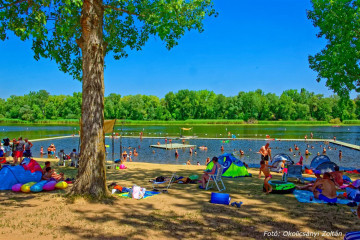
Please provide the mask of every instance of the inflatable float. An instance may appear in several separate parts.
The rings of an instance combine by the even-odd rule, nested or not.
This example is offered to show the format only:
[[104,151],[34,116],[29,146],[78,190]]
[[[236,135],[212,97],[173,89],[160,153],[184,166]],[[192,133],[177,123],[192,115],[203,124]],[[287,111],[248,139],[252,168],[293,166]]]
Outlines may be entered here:
[[15,166],[11,166],[7,165],[3,167],[0,171],[0,190],[12,190],[12,186],[16,184],[25,184],[30,182],[34,182],[36,183],[40,181],[42,176],[42,170],[40,166],[35,160],[27,158],[25,158],[22,163],[21,165]]
[[[292,193],[295,189],[295,184],[290,182],[281,181],[277,180],[270,180],[269,183],[270,184],[272,188],[272,192],[271,193],[279,194],[283,194]],[[263,191],[265,192],[265,187],[263,187]]]

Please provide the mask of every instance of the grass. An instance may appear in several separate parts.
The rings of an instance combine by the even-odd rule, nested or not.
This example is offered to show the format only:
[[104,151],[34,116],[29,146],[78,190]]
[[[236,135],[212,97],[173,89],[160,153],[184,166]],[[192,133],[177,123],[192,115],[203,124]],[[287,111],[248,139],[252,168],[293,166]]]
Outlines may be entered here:
[[344,120],[343,123],[345,124],[360,125],[360,120]]
[[[211,191],[198,190],[197,184],[184,185],[180,184],[172,184],[168,194],[162,193],[153,197],[141,200],[118,198],[108,204],[92,202],[82,198],[77,198],[72,202],[63,197],[69,189],[32,194],[16,193],[5,191],[0,191],[0,207],[2,214],[0,221],[1,230],[0,239],[50,239],[54,238],[63,239],[116,239],[264,239],[264,231],[318,232],[327,231],[337,231],[344,234],[349,231],[360,230],[360,220],[351,214],[349,207],[341,205],[335,206],[329,206],[325,204],[303,204],[298,202],[292,194],[286,195],[265,195],[262,191],[263,178],[257,179],[257,169],[249,169],[255,177],[249,178],[224,179],[227,189],[224,193],[229,193],[233,201],[243,201],[243,206],[239,208],[223,205],[218,205],[209,203]],[[180,176],[201,175],[205,166],[168,165],[131,162],[126,164],[129,169],[123,170],[108,170],[107,175],[108,183],[115,182],[120,185],[130,187],[134,184],[151,189],[148,179],[158,176],[169,176],[174,170]],[[58,171],[63,171],[68,178],[76,176],[77,169],[63,167],[56,167]],[[315,239],[342,239],[342,237],[320,237]],[[274,173],[274,179],[280,179],[281,175]],[[289,239],[289,237],[280,235],[279,239]],[[350,175],[353,179],[356,175]]]

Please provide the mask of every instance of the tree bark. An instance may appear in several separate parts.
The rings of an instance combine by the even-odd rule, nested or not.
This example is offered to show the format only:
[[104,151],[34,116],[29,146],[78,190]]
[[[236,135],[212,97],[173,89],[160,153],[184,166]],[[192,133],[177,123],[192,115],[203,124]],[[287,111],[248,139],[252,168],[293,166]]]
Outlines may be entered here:
[[76,41],[82,51],[82,68],[83,72],[82,89],[82,106],[81,129],[80,138],[81,136],[79,167],[78,174],[70,194],[75,195],[89,195],[98,199],[111,195],[106,186],[105,157],[105,136],[103,128],[104,122],[104,68],[105,46],[103,39],[103,8],[101,0],[84,0],[80,22],[81,20],[82,36]]

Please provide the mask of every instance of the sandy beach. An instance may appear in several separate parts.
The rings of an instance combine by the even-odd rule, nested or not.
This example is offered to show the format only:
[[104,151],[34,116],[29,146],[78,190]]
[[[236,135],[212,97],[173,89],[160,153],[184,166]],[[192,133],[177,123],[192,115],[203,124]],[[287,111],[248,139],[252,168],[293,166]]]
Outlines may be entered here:
[[[226,187],[225,193],[229,193],[233,201],[243,201],[241,208],[210,203],[211,190],[205,191],[199,189],[197,184],[172,184],[167,194],[163,193],[141,200],[115,197],[101,203],[82,198],[68,198],[64,196],[69,189],[53,191],[27,194],[8,191],[0,191],[1,226],[0,239],[140,239],[248,239],[271,238],[265,234],[278,232],[281,239],[293,239],[287,235],[292,232],[311,232],[321,234],[317,239],[342,239],[343,235],[349,231],[360,230],[359,224],[354,224],[357,220],[347,205],[330,206],[323,204],[306,204],[298,202],[292,194],[283,195],[277,194],[265,195],[262,191],[263,178],[258,179],[258,169],[249,169],[253,177],[230,179],[224,179]],[[201,176],[204,166],[170,165],[160,164],[138,163],[126,163],[128,170],[108,170],[107,179],[109,184],[115,182],[120,186],[130,187],[136,184],[151,190],[152,186],[149,179],[159,176],[170,176],[174,171],[179,176],[189,176],[195,174]],[[55,167],[57,171],[65,172],[67,177],[75,177],[77,170],[69,167]],[[344,234],[340,236],[320,236],[324,232],[337,232]],[[280,180],[282,175],[274,173],[274,179]]]

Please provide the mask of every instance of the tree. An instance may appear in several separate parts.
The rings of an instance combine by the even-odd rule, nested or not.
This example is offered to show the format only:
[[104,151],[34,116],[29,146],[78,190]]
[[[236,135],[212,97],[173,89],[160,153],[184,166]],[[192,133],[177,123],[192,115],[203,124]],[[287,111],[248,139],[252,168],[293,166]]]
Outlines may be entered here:
[[327,41],[326,47],[314,56],[309,56],[310,68],[318,73],[317,79],[318,83],[322,79],[326,79],[326,86],[334,90],[338,95],[348,97],[350,91],[354,90],[360,93],[360,68],[359,64],[360,57],[360,53],[359,49],[360,45],[359,33],[360,25],[359,10],[360,1],[348,0],[329,1],[319,0],[312,0],[313,10],[308,11],[308,18],[312,21],[314,26],[321,30],[317,35],[318,38],[325,38]]
[[9,31],[11,31],[22,40],[31,39],[36,61],[42,57],[54,59],[58,64],[61,71],[66,72],[82,82],[81,156],[80,157],[78,175],[71,191],[72,194],[89,194],[96,198],[100,198],[109,194],[106,186],[105,163],[105,142],[103,126],[104,122],[104,61],[106,53],[113,52],[115,60],[127,56],[129,49],[141,50],[145,43],[151,35],[158,36],[166,45],[168,49],[174,47],[187,30],[203,31],[203,20],[207,17],[215,14],[211,0],[134,0],[130,1],[96,0],[0,0],[0,39],[5,40]]

